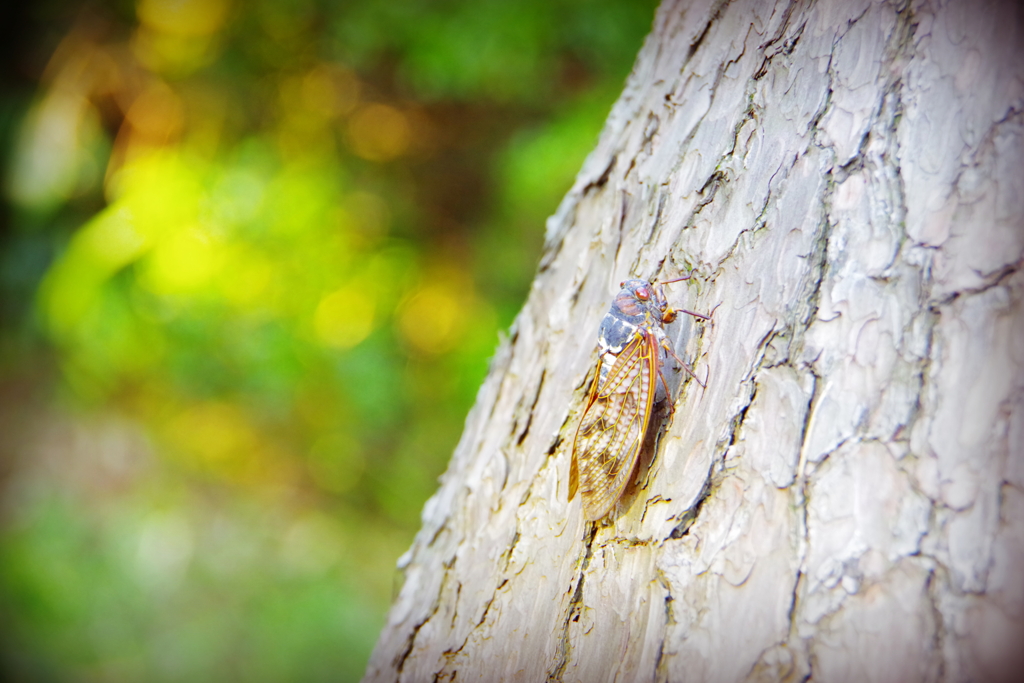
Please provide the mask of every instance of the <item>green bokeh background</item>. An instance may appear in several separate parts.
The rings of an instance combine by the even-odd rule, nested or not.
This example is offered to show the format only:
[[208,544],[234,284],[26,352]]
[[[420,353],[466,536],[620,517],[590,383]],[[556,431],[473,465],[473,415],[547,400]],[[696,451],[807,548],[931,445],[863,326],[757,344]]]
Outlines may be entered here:
[[498,340],[524,301],[540,252],[544,226],[589,151],[651,25],[655,2],[627,0],[395,0],[387,2],[176,0],[88,3],[49,0],[5,9],[0,131],[3,195],[0,256],[0,666],[5,681],[358,680],[401,580],[394,563],[413,539],[423,502],[434,492]]

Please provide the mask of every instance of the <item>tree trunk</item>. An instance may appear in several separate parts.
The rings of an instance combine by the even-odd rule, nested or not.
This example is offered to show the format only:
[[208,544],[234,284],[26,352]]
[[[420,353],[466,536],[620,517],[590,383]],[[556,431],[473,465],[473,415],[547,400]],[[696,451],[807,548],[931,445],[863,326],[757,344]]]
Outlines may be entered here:
[[[1024,641],[1024,295],[1024,29],[1017,4],[821,2],[683,2],[666,0],[597,147],[549,226],[545,251],[527,303],[498,351],[439,490],[424,508],[422,530],[400,563],[405,579],[367,670],[367,681],[718,681],[767,680],[878,681],[1011,679]],[[567,502],[571,449],[596,357],[596,330],[623,278],[677,278],[693,269],[694,279],[665,287],[671,304],[714,314],[710,325],[683,319],[668,328],[680,354],[707,381],[707,390],[667,365],[674,411],[657,410],[633,481],[612,514],[595,524],[583,521],[579,497]]]

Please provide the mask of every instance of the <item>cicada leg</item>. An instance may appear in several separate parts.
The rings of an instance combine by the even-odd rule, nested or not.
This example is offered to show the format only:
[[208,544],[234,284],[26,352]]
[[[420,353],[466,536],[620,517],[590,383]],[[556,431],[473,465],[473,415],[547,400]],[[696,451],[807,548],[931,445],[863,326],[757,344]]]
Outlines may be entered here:
[[673,309],[673,313],[685,313],[692,316],[705,320],[709,320],[712,318],[708,315],[702,314],[685,309]]
[[[676,360],[701,387],[706,389],[706,384],[699,379],[688,364],[681,359],[674,351],[668,343],[667,339],[663,339],[661,342],[662,347]],[[664,383],[664,378],[661,379]],[[659,369],[659,375],[660,373],[660,367]]]

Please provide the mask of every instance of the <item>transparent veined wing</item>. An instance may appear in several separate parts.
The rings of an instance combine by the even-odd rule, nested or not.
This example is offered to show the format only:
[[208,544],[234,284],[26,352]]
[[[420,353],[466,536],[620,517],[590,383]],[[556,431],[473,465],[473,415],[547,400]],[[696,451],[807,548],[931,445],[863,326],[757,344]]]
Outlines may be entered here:
[[652,409],[658,369],[658,346],[653,334],[640,329],[637,336],[619,353],[603,382],[598,372],[574,440],[569,489],[571,500],[577,490],[581,493],[584,517],[592,521],[599,519],[608,513],[620,496],[634,468],[646,431]]

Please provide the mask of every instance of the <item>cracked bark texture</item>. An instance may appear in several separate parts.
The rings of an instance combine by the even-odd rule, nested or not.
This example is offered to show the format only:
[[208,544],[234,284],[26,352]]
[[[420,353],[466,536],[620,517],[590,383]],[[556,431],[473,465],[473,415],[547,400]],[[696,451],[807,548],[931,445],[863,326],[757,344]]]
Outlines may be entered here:
[[[368,668],[366,681],[913,681],[1012,680],[1020,664],[1024,625],[1024,78],[1022,14],[1015,2],[749,2],[665,2],[594,152],[548,227],[545,250],[528,301],[496,355],[439,490],[424,507],[422,530],[399,564],[404,580]],[[566,502],[570,451],[595,353],[596,330],[620,281],[630,276],[669,279],[693,268],[695,278],[666,288],[674,305],[715,314],[711,326],[682,320],[668,328],[680,354],[709,378],[707,390],[669,370],[675,412],[657,411],[656,433],[623,500],[604,523],[584,524],[578,499]]]

